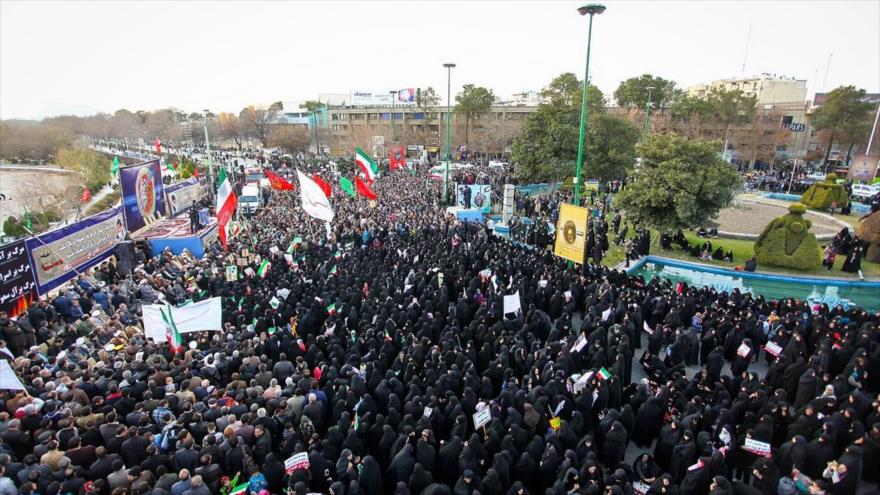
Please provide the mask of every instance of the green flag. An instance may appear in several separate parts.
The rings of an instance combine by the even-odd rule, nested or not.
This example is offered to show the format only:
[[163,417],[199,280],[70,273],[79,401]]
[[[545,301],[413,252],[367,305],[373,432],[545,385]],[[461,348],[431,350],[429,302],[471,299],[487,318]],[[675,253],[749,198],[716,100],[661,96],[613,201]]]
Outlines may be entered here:
[[355,194],[355,189],[353,183],[348,179],[344,177],[340,177],[340,189],[349,195],[349,196],[354,197],[356,193]]
[[114,156],[114,157],[111,168],[111,175],[113,175],[117,174],[118,170],[119,170],[120,164],[119,160],[117,156]]
[[28,231],[32,231],[32,220],[26,207],[25,205],[24,210],[24,220],[25,226]]

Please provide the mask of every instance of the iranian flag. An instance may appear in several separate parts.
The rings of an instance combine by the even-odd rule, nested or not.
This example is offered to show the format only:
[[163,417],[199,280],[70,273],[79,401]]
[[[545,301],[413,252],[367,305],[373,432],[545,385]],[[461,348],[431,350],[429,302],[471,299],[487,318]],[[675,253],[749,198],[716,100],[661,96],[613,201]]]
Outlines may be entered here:
[[230,181],[227,177],[226,172],[224,167],[220,167],[217,195],[216,211],[218,226],[218,235],[225,251],[227,248],[227,225],[232,217],[237,205],[237,200]]
[[332,316],[336,311],[335,303],[332,303],[326,307],[326,312],[327,310],[328,314]]
[[356,152],[355,161],[369,182],[372,183],[378,175],[379,169],[375,161],[366,154],[361,148],[357,147]]
[[271,263],[266,259],[264,259],[258,268],[257,273],[261,278],[265,278],[268,272],[271,267]]
[[601,367],[597,374],[598,377],[603,380],[607,380],[610,378],[612,374],[606,368],[602,367]]
[[247,495],[248,491],[249,483],[244,483],[232,489],[229,493],[229,495]]
[[166,339],[173,353],[179,352],[182,347],[182,338],[173,319],[171,306],[166,303],[166,307],[160,309],[161,314],[165,327]]

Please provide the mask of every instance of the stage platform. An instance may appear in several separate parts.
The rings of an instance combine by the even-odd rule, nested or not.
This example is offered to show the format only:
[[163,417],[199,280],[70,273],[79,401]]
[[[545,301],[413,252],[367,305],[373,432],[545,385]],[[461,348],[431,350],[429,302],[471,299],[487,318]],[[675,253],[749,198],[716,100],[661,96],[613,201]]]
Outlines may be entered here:
[[133,236],[136,240],[144,240],[150,243],[154,255],[158,255],[168,247],[176,255],[180,254],[185,249],[189,250],[196,258],[203,258],[207,247],[216,240],[218,233],[218,225],[215,218],[209,218],[209,223],[196,233],[190,233],[190,221],[188,217],[161,219]]

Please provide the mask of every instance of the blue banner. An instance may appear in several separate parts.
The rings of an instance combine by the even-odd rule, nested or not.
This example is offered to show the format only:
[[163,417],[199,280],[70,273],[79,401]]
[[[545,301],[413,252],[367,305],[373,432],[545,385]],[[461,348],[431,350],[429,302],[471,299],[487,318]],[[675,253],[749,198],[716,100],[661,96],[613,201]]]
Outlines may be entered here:
[[491,186],[487,185],[475,185],[459,184],[457,190],[457,205],[467,209],[478,209],[484,213],[489,213],[491,210]]
[[30,256],[30,263],[40,295],[45,294],[77,276],[77,272],[84,272],[112,255],[117,244],[127,237],[120,206],[92,216],[58,229],[30,238],[26,242]]
[[192,206],[201,197],[201,187],[197,178],[190,178],[190,179],[170,185],[165,188],[165,193],[167,200],[167,211],[169,217],[174,217],[189,210]]
[[120,184],[122,192],[123,214],[126,226],[129,232],[135,232],[146,226],[145,217],[159,217],[165,215],[164,187],[162,181],[160,161],[158,159],[119,169]]

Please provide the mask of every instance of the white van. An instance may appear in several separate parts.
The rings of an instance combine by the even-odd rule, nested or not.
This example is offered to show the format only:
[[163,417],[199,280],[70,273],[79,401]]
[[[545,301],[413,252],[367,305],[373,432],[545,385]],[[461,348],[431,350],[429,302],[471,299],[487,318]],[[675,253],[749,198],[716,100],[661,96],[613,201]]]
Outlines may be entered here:
[[255,184],[248,184],[243,187],[241,196],[238,199],[238,203],[241,213],[248,215],[251,215],[257,212],[262,206],[262,191],[259,185]]

